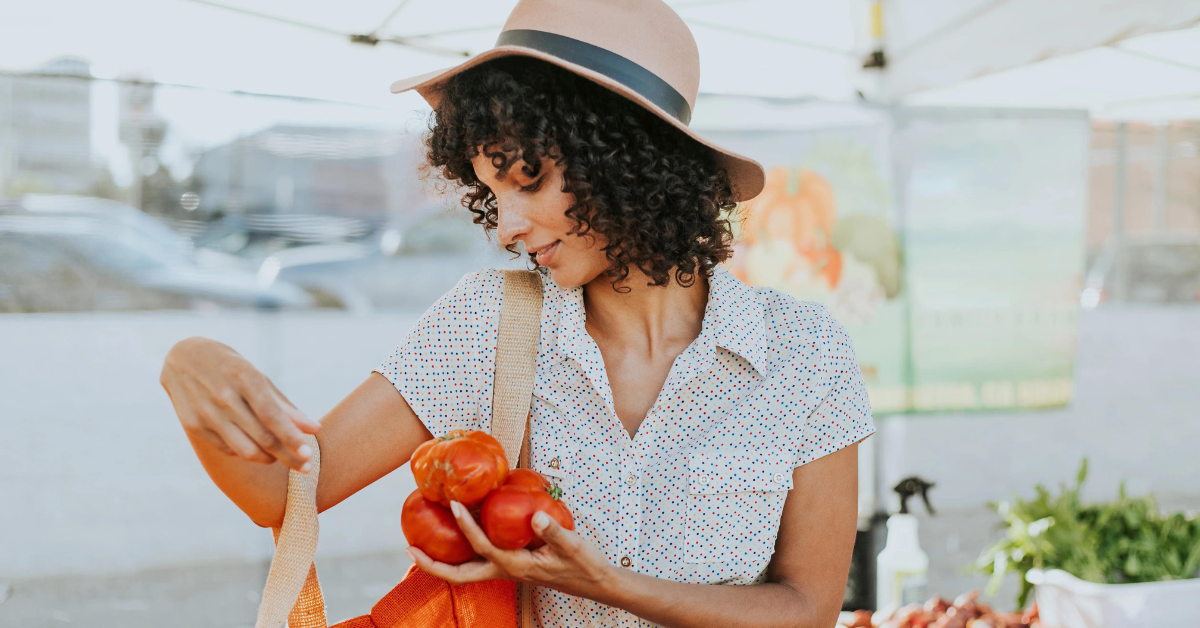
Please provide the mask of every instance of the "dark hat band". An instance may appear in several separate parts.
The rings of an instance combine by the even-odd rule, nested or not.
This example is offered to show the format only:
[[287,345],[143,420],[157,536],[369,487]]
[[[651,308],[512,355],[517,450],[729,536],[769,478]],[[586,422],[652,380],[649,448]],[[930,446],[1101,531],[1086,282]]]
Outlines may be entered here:
[[572,38],[544,31],[524,29],[515,29],[502,32],[496,42],[497,46],[507,45],[518,46],[534,49],[602,74],[641,95],[687,126],[690,121],[691,111],[686,99],[669,84],[654,73],[626,58],[603,48]]

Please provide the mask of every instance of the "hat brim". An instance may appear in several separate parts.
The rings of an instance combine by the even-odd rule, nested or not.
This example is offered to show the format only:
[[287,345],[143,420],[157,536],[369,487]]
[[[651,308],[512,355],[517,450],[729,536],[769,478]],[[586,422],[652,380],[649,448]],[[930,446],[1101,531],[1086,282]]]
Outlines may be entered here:
[[595,82],[643,106],[701,145],[712,151],[718,166],[724,168],[728,174],[733,194],[733,200],[738,202],[752,199],[762,191],[765,180],[764,169],[757,161],[723,148],[697,134],[687,126],[642,95],[601,73],[538,50],[521,46],[502,45],[481,53],[460,64],[394,82],[391,86],[391,93],[401,93],[415,89],[431,106],[436,107],[440,101],[442,88],[450,78],[468,69],[494,59],[509,56],[523,56],[536,58],[566,69]]

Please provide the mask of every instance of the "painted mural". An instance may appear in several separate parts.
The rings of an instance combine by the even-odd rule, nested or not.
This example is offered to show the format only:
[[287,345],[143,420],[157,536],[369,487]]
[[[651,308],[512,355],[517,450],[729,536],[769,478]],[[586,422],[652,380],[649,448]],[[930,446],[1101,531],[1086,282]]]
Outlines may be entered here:
[[912,411],[961,411],[1062,406],[1071,400],[1079,290],[1083,268],[1083,209],[1086,201],[1087,121],[1074,116],[987,112],[906,110],[879,116],[874,123],[802,131],[710,133],[714,140],[759,160],[767,169],[765,191],[742,206],[735,253],[727,265],[743,281],[825,304],[850,333],[876,415]]

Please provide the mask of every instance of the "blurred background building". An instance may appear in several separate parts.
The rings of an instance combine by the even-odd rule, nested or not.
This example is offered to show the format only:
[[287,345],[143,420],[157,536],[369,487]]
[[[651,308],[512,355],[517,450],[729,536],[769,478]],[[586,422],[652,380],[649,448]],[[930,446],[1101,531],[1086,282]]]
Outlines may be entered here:
[[96,183],[91,146],[91,77],[88,61],[72,57],[63,57],[48,62],[24,74],[0,76],[0,188],[6,196],[18,196],[24,192],[58,192],[85,195]]
[[197,160],[193,184],[201,199],[200,210],[210,214],[219,213],[330,214],[376,221],[386,216],[404,213],[422,202],[420,186],[415,177],[419,154],[413,135],[393,131],[336,127],[305,127],[280,125],[260,131],[206,151]]

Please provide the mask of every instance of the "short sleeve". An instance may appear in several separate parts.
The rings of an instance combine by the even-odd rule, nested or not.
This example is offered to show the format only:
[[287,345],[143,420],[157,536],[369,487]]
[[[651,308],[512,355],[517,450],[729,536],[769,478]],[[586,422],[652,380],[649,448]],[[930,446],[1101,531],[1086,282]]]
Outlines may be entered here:
[[857,442],[875,432],[869,398],[851,341],[843,326],[825,311],[820,318],[822,324],[817,327],[817,342],[821,348],[820,368],[829,382],[828,391],[803,424],[800,450],[795,466],[806,464]]
[[502,286],[502,274],[494,269],[466,275],[454,288],[435,303],[408,332],[403,342],[375,369],[393,384],[429,431],[436,437],[454,429],[486,429],[483,418],[491,415],[491,395],[497,328]]

